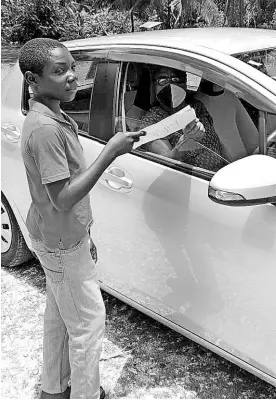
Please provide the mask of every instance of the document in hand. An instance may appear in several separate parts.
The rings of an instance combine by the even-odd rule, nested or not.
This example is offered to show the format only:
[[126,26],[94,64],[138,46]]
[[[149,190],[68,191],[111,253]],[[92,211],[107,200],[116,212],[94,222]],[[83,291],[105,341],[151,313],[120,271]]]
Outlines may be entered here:
[[135,149],[140,146],[144,144],[155,140],[164,138],[173,133],[179,130],[183,129],[191,122],[196,119],[196,115],[194,109],[188,105],[184,108],[176,113],[170,116],[155,124],[149,126],[143,129],[146,133],[146,135],[140,138],[139,142],[135,142],[132,149]]

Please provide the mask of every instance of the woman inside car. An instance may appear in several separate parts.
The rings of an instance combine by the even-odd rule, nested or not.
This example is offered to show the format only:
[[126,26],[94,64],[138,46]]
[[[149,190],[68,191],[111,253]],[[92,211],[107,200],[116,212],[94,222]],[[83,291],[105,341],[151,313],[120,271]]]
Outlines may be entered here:
[[203,105],[199,100],[192,100],[188,101],[187,94],[187,79],[186,72],[162,66],[154,66],[151,71],[152,80],[151,91],[151,102],[152,106],[141,119],[138,130],[142,130],[148,126],[156,123],[178,111],[189,104],[195,111],[197,118],[180,131],[175,132],[164,139],[159,139],[143,145],[142,149],[151,152],[159,154],[171,158],[199,167],[213,171],[216,171],[228,163],[224,158],[223,150],[219,139],[214,129],[212,119]]

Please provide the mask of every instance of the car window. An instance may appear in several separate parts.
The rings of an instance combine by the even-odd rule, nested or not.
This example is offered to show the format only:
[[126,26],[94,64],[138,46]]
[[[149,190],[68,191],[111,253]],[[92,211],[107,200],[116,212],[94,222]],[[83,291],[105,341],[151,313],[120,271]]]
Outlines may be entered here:
[[115,128],[116,102],[118,87],[117,85],[119,81],[121,63],[102,60],[98,63],[96,80],[93,89],[90,114],[89,135],[95,138],[105,144],[115,133]]
[[[129,62],[123,64],[121,77],[119,103],[116,116],[116,131],[123,130],[123,131],[140,130],[161,121],[165,118],[169,117],[173,113],[161,106],[160,102],[155,96],[154,71],[161,66],[150,64]],[[214,172],[226,165],[228,161],[225,155],[219,139],[214,129],[211,117],[204,105],[200,101],[195,98],[195,94],[199,88],[201,80],[201,75],[196,75],[188,72],[187,74],[180,70],[170,69],[180,76],[174,79],[177,87],[181,88],[181,77],[185,76],[185,88],[184,93],[186,97],[185,101],[182,105],[191,105],[195,110],[197,116],[204,126],[205,132],[205,138],[201,142],[191,139],[179,149],[177,157],[169,152],[165,154],[150,143],[137,148],[139,152],[156,156],[156,161],[159,162],[159,156],[166,157],[174,161],[178,164],[180,162],[189,166],[192,170],[196,167],[209,171]],[[169,150],[174,149],[181,141],[184,132],[180,130],[162,140],[167,146]]]
[[[186,98],[185,102],[195,109],[197,117],[203,124],[206,134],[205,140],[200,141],[192,140],[187,142],[187,150],[182,148],[183,152],[178,158],[168,153],[164,154],[160,149],[147,144],[137,148],[141,155],[146,155],[150,154],[156,158],[156,162],[166,159],[178,165],[179,161],[184,165],[189,166],[193,172],[197,168],[211,172],[215,172],[227,164],[252,154],[266,152],[271,156],[275,156],[275,137],[271,140],[271,135],[276,129],[276,115],[265,110],[265,106],[259,109],[256,105],[261,104],[254,100],[251,91],[249,96],[244,87],[236,89],[238,85],[232,76],[230,85],[229,77],[218,74],[214,79],[210,79],[209,71],[203,70],[199,71],[197,66],[198,75],[186,71]],[[171,115],[160,108],[160,103],[154,98],[153,81],[153,72],[159,65],[135,62],[123,62],[121,70],[118,100],[115,117],[115,131],[135,131],[143,129]],[[172,149],[178,144],[183,131],[179,130],[164,140]],[[260,121],[263,117],[266,123],[263,125]],[[258,129],[264,125],[262,133]],[[261,141],[267,141],[267,145]],[[247,101],[252,98],[252,102]]]
[[29,99],[32,99],[33,97],[33,93],[32,89],[27,83],[25,79],[24,78],[23,85],[22,96],[21,105],[22,113],[26,116],[29,111]]
[[268,145],[267,150],[267,155],[271,157],[276,158],[276,137],[275,135]]
[[71,102],[61,103],[61,107],[63,111],[67,113],[72,119],[74,119],[78,126],[81,131],[88,133],[89,129],[89,118],[90,102],[97,70],[97,63],[94,61],[81,60],[75,59],[76,63],[76,75],[78,79],[78,87],[77,92],[75,98]]
[[266,118],[267,124],[267,155],[272,156],[270,157],[276,158],[276,114],[268,113]]
[[257,51],[236,54],[235,57],[244,62],[248,64],[274,79],[276,79],[276,48],[273,48],[269,49],[265,49]]

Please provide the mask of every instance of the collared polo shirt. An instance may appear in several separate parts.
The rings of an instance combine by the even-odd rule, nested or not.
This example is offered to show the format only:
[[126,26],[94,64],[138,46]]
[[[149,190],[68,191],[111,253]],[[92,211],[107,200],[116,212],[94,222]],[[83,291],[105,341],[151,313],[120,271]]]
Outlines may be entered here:
[[46,106],[34,100],[29,100],[30,110],[24,122],[21,141],[21,151],[26,171],[32,202],[27,217],[27,227],[30,235],[33,239],[43,242],[45,246],[51,249],[61,248],[65,249],[70,247],[83,238],[89,229],[93,221],[89,195],[86,196],[69,210],[59,211],[55,208],[46,190],[46,184],[65,179],[73,180],[86,170],[86,165],[83,150],[78,137],[78,129],[76,124],[67,114],[62,113],[64,118],[59,118]]

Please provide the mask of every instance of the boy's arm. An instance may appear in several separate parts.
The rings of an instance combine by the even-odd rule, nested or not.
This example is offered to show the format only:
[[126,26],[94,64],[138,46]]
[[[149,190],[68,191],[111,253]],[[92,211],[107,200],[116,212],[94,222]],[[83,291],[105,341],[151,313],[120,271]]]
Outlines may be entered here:
[[114,161],[116,157],[131,151],[134,141],[138,141],[140,136],[144,135],[144,132],[130,132],[124,133],[120,132],[111,138],[95,161],[82,173],[71,181],[69,178],[49,183],[46,184],[46,190],[55,208],[60,211],[65,211],[71,208],[89,193],[102,174],[110,164]]

